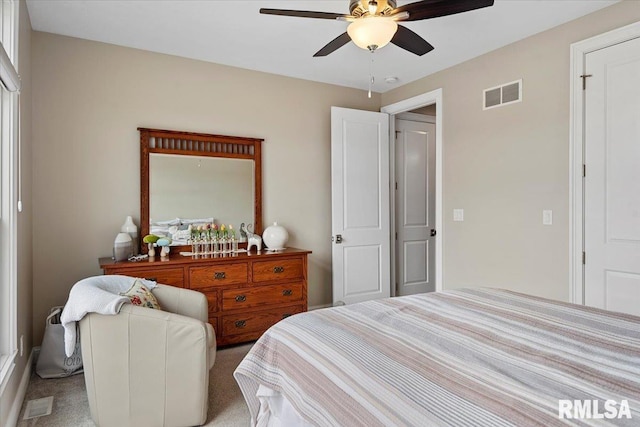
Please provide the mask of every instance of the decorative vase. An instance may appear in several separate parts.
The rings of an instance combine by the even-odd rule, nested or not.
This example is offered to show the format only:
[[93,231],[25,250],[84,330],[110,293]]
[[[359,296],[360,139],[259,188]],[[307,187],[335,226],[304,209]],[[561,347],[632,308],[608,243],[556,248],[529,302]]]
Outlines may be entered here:
[[133,251],[133,255],[138,255],[139,248],[138,237],[138,229],[132,219],[132,216],[127,216],[125,221],[121,228],[121,232],[128,233],[132,239]]
[[262,238],[265,244],[269,250],[283,250],[288,240],[288,234],[287,230],[276,222],[274,222],[273,225],[269,226],[264,230]]
[[133,255],[133,243],[131,238],[129,234],[125,232],[120,232],[116,237],[114,242],[113,255],[115,261],[124,261]]

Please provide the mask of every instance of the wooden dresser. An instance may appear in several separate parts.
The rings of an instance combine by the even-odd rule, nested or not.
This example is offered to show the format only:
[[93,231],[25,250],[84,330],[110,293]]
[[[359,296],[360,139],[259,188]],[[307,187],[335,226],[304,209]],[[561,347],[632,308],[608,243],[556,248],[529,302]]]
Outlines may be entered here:
[[293,248],[288,248],[281,252],[241,253],[234,256],[198,258],[173,255],[168,260],[162,260],[158,257],[139,262],[115,262],[110,258],[101,258],[99,262],[104,274],[118,274],[151,279],[163,284],[196,290],[206,294],[209,306],[209,320],[216,332],[217,343],[221,346],[255,340],[267,329],[278,321],[291,315],[307,310],[307,255],[312,252]]

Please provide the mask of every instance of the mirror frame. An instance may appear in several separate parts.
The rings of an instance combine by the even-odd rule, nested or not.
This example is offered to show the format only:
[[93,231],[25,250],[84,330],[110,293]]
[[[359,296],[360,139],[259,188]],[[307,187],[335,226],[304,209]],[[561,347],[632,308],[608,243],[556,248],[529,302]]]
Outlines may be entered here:
[[[155,153],[192,156],[202,156],[224,158],[245,159],[254,160],[254,233],[262,235],[262,173],[261,144],[264,139],[209,134],[170,130],[153,129],[140,127],[140,178],[140,249],[141,253],[147,253],[147,246],[142,242],[142,238],[148,234],[150,226],[149,221],[150,202],[149,185],[150,174],[149,167],[149,155]],[[172,246],[173,251],[191,251],[191,246]]]

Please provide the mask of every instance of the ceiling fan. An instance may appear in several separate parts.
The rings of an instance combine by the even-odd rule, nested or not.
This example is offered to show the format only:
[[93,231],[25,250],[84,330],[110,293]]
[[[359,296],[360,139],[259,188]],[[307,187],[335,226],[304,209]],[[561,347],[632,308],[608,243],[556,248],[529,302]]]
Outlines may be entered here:
[[396,0],[350,0],[349,15],[335,13],[261,8],[260,13],[265,14],[309,18],[330,19],[350,22],[347,31],[330,42],[313,55],[316,57],[326,56],[353,40],[357,46],[372,52],[384,46],[390,42],[401,48],[417,55],[421,56],[435,48],[416,33],[403,26],[397,24],[397,21],[415,21],[451,15],[494,5],[494,0],[424,0],[396,7]]

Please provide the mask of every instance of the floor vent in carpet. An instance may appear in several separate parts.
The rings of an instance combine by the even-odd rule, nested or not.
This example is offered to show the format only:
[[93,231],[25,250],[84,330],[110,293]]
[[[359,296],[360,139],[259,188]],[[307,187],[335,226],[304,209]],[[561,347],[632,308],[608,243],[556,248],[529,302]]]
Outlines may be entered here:
[[42,398],[28,401],[25,411],[24,420],[35,418],[51,414],[52,410],[53,400],[53,395],[48,397]]

